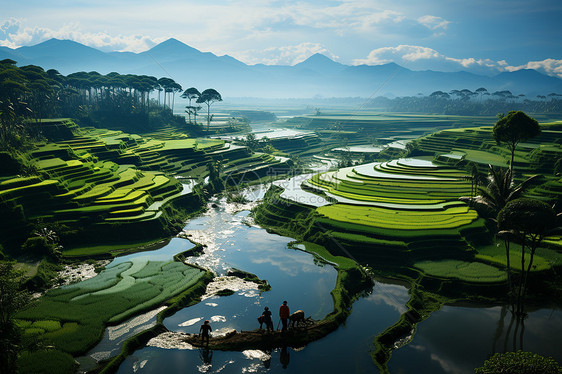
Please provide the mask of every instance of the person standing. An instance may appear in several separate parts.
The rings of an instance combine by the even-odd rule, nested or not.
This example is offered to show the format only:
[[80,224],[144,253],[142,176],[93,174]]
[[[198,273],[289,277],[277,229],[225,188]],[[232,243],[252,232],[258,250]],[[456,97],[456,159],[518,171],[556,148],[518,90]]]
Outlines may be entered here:
[[268,307],[266,307],[265,306],[264,311],[262,314],[262,319],[266,326],[267,331],[273,331],[273,327],[272,314]]
[[281,320],[282,324],[282,331],[286,331],[287,329],[288,320],[290,315],[289,307],[287,305],[287,301],[283,301],[283,303],[280,308],[279,312],[279,316]]
[[210,338],[210,333],[212,330],[209,320],[206,320],[202,326],[201,324],[200,330],[200,334],[202,342],[206,339],[207,343],[208,346]]

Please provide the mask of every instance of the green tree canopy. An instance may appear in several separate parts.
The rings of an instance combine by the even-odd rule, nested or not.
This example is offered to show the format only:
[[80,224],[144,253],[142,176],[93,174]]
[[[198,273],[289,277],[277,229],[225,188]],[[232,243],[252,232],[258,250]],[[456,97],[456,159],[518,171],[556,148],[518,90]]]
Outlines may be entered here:
[[12,263],[4,262],[0,262],[0,373],[7,373],[15,372],[15,367],[17,355],[19,350],[20,336],[20,332],[13,319],[16,312],[28,303],[29,299],[28,293],[22,290],[20,282],[22,278],[20,273],[14,269]]
[[562,368],[552,357],[546,357],[530,352],[519,351],[515,352],[496,353],[485,361],[483,366],[475,369],[475,374],[558,374],[562,373]]
[[510,169],[513,175],[513,166],[515,150],[518,143],[525,140],[532,138],[540,134],[541,130],[538,122],[521,111],[510,111],[507,115],[500,118],[493,128],[493,136],[498,145],[504,142],[511,151],[511,158]]
[[211,104],[217,101],[222,101],[222,98],[219,92],[214,89],[210,88],[203,91],[200,96],[197,100],[196,102],[199,103],[204,103],[206,104],[208,109],[207,122],[207,131],[209,131],[210,123],[211,120],[210,109]]
[[536,199],[524,198],[520,198],[508,202],[505,206],[499,213],[497,218],[498,222],[498,228],[501,230],[515,230],[531,234],[544,235],[548,233],[556,224],[556,214],[552,207],[545,203]]

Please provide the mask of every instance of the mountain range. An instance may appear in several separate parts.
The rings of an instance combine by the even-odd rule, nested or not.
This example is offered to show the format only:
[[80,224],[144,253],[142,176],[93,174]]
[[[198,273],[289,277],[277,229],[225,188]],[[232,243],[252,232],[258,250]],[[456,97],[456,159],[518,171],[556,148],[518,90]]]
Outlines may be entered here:
[[505,72],[492,76],[479,75],[468,72],[413,71],[393,63],[372,66],[368,65],[351,66],[339,63],[321,54],[316,54],[293,66],[269,65],[248,65],[228,55],[218,56],[209,52],[202,52],[172,38],[157,45],[147,51],[139,53],[125,52],[105,52],[68,40],[51,39],[36,45],[17,48],[0,47],[0,60],[8,58],[16,61],[19,66],[33,64],[48,69],[56,69],[64,75],[80,71],[96,71],[104,75],[113,71],[123,74],[144,74],[159,77],[170,77],[186,88],[194,86],[201,91],[207,88],[214,88],[227,97],[300,98],[315,96],[326,97],[354,97],[399,96],[425,94],[440,90],[445,91],[466,89],[473,90],[484,86],[489,92],[507,90],[516,95],[524,94],[528,97],[553,93],[562,93],[562,79],[545,75],[534,70],[520,70],[513,72]]

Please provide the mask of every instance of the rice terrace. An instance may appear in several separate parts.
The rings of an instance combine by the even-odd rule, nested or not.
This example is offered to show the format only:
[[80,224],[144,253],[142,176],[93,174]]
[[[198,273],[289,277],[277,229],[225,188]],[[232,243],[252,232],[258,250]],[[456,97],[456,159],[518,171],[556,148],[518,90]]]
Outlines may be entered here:
[[559,18],[562,6],[546,1],[504,9],[496,0],[476,6],[432,2],[406,5],[359,1],[255,3],[242,7],[222,1],[211,4],[164,2],[159,7],[141,0],[134,15],[120,4],[29,5],[5,4],[10,18],[0,19],[0,305],[0,373],[312,373],[562,373],[562,63]]

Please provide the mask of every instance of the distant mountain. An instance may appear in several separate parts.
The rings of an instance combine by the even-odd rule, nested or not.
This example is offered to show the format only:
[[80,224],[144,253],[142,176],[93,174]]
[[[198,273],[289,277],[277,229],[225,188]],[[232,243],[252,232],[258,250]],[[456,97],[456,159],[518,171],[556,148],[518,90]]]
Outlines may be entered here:
[[319,53],[316,53],[304,61],[294,65],[294,68],[305,69],[313,71],[324,74],[331,74],[340,72],[344,70],[347,66],[336,62],[324,55]]
[[[552,92],[561,93],[562,86],[560,83],[562,80],[558,79],[558,85],[552,83],[554,78],[540,73],[535,70],[527,69],[523,69],[512,72],[503,72],[494,77],[502,84],[502,90],[510,90],[513,94],[517,94],[530,92],[537,93],[548,94]],[[519,90],[521,86],[527,87],[527,91]]]
[[310,97],[318,95],[325,97],[358,97],[415,95],[419,93],[427,94],[439,90],[445,91],[485,87],[488,91],[509,90],[516,95],[523,94],[530,96],[554,92],[562,93],[562,80],[542,74],[534,70],[523,70],[502,73],[492,77],[464,72],[413,71],[393,63],[374,66],[365,65],[351,66],[339,63],[322,54],[314,54],[306,60],[293,66],[263,65],[247,65],[228,55],[218,56],[212,53],[200,51],[173,38],[165,41],[142,53],[120,52],[105,52],[68,40],[51,39],[37,45],[12,49],[0,46],[0,60],[7,58],[17,61],[19,66],[31,64],[42,66],[45,70],[53,68],[66,75],[79,71],[97,71],[102,74],[113,72],[152,75],[158,77],[169,76],[186,88],[194,86],[200,89],[215,88],[224,96],[277,98],[288,97]]

